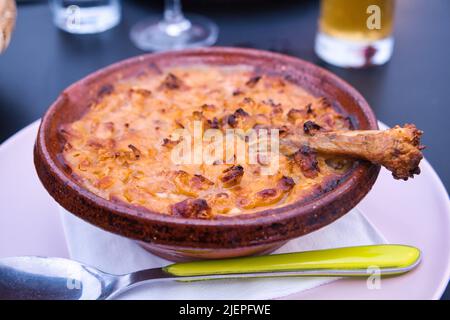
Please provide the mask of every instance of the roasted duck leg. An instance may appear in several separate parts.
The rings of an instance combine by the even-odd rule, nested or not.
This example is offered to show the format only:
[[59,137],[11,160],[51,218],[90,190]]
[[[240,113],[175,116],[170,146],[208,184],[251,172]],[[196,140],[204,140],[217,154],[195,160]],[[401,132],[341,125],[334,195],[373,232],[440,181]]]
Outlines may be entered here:
[[298,136],[294,139],[281,141],[281,151],[285,154],[292,154],[302,146],[306,146],[318,153],[346,156],[358,159],[363,159],[379,165],[383,166],[392,172],[394,178],[406,180],[420,173],[419,164],[423,156],[421,151],[424,147],[420,145],[420,138],[423,133],[410,123],[402,127],[398,126],[384,131],[372,130],[336,131],[323,132],[319,130],[313,133]]

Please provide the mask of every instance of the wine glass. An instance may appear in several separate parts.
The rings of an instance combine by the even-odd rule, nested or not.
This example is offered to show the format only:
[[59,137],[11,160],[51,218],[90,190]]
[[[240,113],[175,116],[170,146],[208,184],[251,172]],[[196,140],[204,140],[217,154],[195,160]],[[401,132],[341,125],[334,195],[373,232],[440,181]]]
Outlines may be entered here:
[[187,17],[183,14],[180,0],[165,0],[164,16],[163,20],[151,18],[137,23],[131,30],[130,36],[134,44],[139,48],[146,51],[157,51],[178,50],[188,48],[207,46],[213,45],[216,41],[218,36],[218,28],[216,24],[210,20],[204,17],[196,15],[190,15]]

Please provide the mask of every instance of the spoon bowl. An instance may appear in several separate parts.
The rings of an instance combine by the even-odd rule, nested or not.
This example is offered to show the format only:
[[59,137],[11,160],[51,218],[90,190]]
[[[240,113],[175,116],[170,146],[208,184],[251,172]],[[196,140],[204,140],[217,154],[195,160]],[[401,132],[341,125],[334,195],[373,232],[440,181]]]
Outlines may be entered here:
[[106,298],[114,291],[119,278],[71,260],[60,258],[28,257],[17,257],[13,258],[0,259],[0,300],[20,300],[24,299],[35,300],[93,300]]

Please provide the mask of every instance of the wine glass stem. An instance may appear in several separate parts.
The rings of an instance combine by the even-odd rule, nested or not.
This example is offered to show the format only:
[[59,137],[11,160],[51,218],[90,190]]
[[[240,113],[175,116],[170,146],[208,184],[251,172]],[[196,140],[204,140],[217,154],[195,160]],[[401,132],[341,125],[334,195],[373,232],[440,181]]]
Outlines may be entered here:
[[183,14],[180,0],[165,0],[164,19],[161,26],[166,33],[171,36],[178,36],[182,33],[189,29],[191,25],[190,21],[185,18]]
[[181,21],[185,19],[183,14],[180,0],[165,0],[165,4],[164,17],[167,23],[168,22],[175,23]]

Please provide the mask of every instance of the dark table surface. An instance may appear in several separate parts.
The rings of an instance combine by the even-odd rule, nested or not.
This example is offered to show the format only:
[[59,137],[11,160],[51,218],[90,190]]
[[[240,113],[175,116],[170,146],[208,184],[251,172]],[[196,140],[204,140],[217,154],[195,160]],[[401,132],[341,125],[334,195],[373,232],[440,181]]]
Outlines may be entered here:
[[[321,63],[313,52],[314,39],[318,14],[318,1],[252,1],[246,5],[233,0],[220,4],[209,2],[208,6],[197,1],[185,0],[186,10],[206,15],[216,21],[220,29],[218,45],[253,47],[290,54],[323,66],[348,81],[362,93],[371,105],[380,120],[391,126],[411,122],[426,132],[422,142],[428,147],[424,154],[439,174],[447,189],[450,185],[449,144],[450,118],[450,0],[411,0],[398,2],[395,33],[396,45],[393,58],[387,65],[365,70],[349,70],[337,68]],[[20,5],[17,25],[10,48],[0,58],[0,143],[20,129],[40,117],[51,103],[65,87],[89,73],[119,60],[143,53],[130,43],[128,35],[131,26],[144,17],[161,15],[161,1],[154,1],[150,4],[128,0],[124,2],[122,23],[117,27],[99,35],[75,36],[59,31],[53,26],[46,1]],[[448,287],[443,298],[450,299],[450,291]]]

